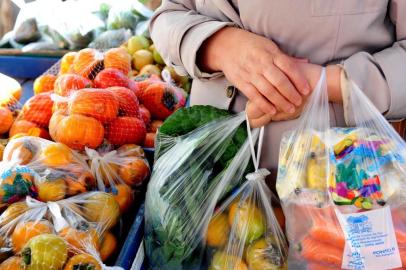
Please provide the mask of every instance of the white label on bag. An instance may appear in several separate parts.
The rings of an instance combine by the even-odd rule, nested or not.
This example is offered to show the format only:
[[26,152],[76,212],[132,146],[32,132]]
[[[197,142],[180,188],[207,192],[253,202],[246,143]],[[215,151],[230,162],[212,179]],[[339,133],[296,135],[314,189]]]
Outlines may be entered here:
[[372,210],[365,212],[349,214],[343,214],[336,210],[337,216],[344,233],[346,240],[343,256],[342,269],[371,270],[380,270],[397,268],[402,267],[402,265],[392,219],[391,212],[389,207],[385,207],[380,209]]

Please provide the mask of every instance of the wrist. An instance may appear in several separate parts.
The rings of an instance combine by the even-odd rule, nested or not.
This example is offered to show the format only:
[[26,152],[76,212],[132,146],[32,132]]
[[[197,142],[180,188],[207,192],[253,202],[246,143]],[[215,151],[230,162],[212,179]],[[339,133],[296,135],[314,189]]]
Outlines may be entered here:
[[211,72],[216,72],[221,71],[222,56],[226,52],[222,47],[229,44],[230,40],[237,40],[230,36],[234,35],[237,31],[241,31],[237,28],[228,26],[219,30],[211,36],[205,40],[198,51],[197,60],[197,64],[202,71]]
[[330,65],[326,67],[327,77],[327,85],[329,101],[331,102],[338,103],[342,103],[341,82],[341,76],[342,68],[338,65]]

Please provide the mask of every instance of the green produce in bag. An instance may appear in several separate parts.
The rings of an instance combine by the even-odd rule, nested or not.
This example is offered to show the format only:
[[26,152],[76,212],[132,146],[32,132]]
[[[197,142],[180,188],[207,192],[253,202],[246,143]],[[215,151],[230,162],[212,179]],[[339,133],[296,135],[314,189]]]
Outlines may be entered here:
[[278,172],[277,189],[286,218],[287,235],[290,245],[288,263],[294,269],[398,269],[406,267],[406,231],[405,206],[406,199],[403,191],[406,186],[405,162],[406,158],[406,144],[364,94],[351,80],[344,87],[343,96],[346,120],[355,127],[343,128],[330,127],[330,122],[325,70],[323,70],[319,81],[300,119],[299,126],[282,138]]
[[[161,140],[158,140],[159,152],[146,196],[145,233],[146,252],[151,269],[248,269],[248,264],[253,269],[261,269],[251,266],[257,264],[260,268],[264,262],[281,269],[286,268],[285,257],[286,243],[272,211],[269,192],[264,181],[267,171],[259,170],[247,177],[251,180],[243,181],[250,159],[250,143],[242,124],[245,120],[245,112],[233,115],[204,106],[199,106],[181,110],[166,122],[160,129]],[[179,115],[183,115],[185,121],[178,128],[175,124]],[[228,194],[244,182],[240,188],[228,196]],[[235,139],[240,131],[243,140]],[[246,252],[250,254],[250,260],[244,258]],[[258,138],[257,129],[252,137]],[[261,259],[255,260],[259,253]],[[214,120],[206,120],[213,116]],[[242,268],[226,268],[230,266]],[[235,152],[230,155],[227,151]],[[205,123],[199,127],[199,123]]]

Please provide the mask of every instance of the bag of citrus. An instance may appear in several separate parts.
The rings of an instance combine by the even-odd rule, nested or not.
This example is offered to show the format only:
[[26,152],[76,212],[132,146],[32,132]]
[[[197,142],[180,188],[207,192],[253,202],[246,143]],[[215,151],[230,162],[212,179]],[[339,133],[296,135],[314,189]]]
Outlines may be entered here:
[[114,253],[117,243],[115,236],[109,230],[118,223],[120,216],[119,207],[112,195],[101,192],[90,192],[59,201],[45,203],[26,196],[26,200],[10,205],[0,217],[1,256],[3,260],[7,258],[0,266],[0,270],[20,260],[21,267],[12,269],[63,269],[79,269],[65,267],[73,267],[79,264],[92,264],[96,267],[90,269],[102,269],[103,263]]
[[81,193],[94,189],[96,184],[95,180],[83,156],[61,143],[57,143],[36,137],[25,136],[20,138],[14,139],[9,142],[4,151],[4,156],[3,160],[0,164],[0,204],[9,204],[24,198],[26,196],[30,196],[41,201],[56,201]]
[[265,269],[287,269],[287,243],[272,208],[271,199],[273,195],[265,183],[265,179],[269,172],[267,169],[259,169],[259,159],[262,145],[262,141],[264,129],[261,127],[257,155],[254,151],[254,145],[250,129],[248,132],[253,162],[255,167],[255,171],[245,176],[247,180],[235,193],[222,203],[211,218],[206,231],[206,254],[208,258],[207,268],[211,270],[220,269],[260,270]]

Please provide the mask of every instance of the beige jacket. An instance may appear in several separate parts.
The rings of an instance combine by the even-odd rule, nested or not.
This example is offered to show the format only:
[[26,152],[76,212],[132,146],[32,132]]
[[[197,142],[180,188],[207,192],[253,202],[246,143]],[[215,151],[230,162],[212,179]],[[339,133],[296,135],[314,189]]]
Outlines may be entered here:
[[[191,96],[191,104],[208,104],[222,108],[229,108],[238,112],[244,109],[246,99],[233,89],[221,73],[210,74],[202,72],[196,65],[196,54],[203,41],[224,26],[233,25],[272,39],[285,53],[297,57],[307,58],[310,62],[322,65],[341,62],[350,78],[356,82],[382,113],[388,118],[400,118],[406,116],[406,0],[225,0],[164,0],[152,19],[150,27],[152,38],[167,63],[174,65],[178,71],[190,74],[194,79]],[[276,167],[280,138],[283,132],[296,126],[297,120],[275,123],[271,123],[267,128],[268,151],[264,153],[267,167]],[[344,125],[342,107],[337,105],[331,105],[332,125]]]

